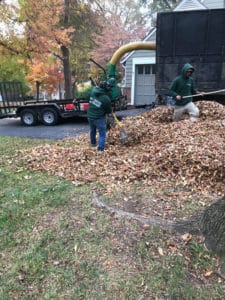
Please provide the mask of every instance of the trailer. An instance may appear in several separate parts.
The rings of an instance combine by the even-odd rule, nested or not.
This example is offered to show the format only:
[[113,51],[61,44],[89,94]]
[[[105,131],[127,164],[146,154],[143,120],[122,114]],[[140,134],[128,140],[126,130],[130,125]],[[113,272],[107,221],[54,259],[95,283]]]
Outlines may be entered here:
[[86,117],[89,103],[88,104],[88,100],[76,99],[51,100],[33,99],[28,98],[23,95],[22,84],[19,82],[0,82],[0,119],[5,118],[20,118],[23,125],[30,126],[36,125],[40,122],[47,126],[51,126],[56,125],[59,121],[61,119],[76,117]]
[[[203,98],[209,100],[214,100],[225,105],[225,92],[215,94],[210,92],[225,89],[225,36],[224,32],[225,24],[225,9],[214,9],[210,10],[206,10],[162,12],[157,14],[156,49],[156,93],[159,99],[166,100],[168,92],[168,87],[172,80],[181,73],[182,68],[185,63],[189,63],[193,65],[196,70],[193,75],[198,90],[211,93]],[[195,98],[196,101],[200,99]]]

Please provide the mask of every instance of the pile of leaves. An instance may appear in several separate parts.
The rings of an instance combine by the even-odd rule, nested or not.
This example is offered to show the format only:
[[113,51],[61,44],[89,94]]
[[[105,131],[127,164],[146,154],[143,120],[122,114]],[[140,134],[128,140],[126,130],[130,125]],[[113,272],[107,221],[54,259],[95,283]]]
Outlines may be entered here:
[[188,187],[192,191],[197,191],[220,195],[225,193],[225,106],[215,102],[203,101],[196,103],[200,110],[200,118],[194,123],[185,116],[180,122],[172,122],[173,109],[169,107],[159,107],[137,116],[124,119],[121,124],[128,134],[128,139],[124,144],[120,139],[120,128],[116,126],[109,130],[105,152],[99,152],[94,148],[89,148],[89,135],[85,134],[73,139],[68,143],[68,139],[56,144],[52,144],[36,147],[28,151],[23,151],[20,155],[28,167],[32,169],[45,171],[72,181],[76,185],[98,182],[102,183],[109,193],[119,188],[128,189],[137,182],[142,182],[146,185],[153,185],[160,190],[169,183]]

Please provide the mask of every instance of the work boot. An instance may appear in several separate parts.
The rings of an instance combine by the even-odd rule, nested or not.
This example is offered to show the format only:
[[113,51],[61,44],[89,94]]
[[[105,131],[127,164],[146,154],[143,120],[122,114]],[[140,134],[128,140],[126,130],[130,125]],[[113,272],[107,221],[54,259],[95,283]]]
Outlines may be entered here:
[[195,122],[199,119],[195,117],[190,117],[190,121]]
[[102,147],[98,147],[97,150],[100,151],[104,151],[104,148]]

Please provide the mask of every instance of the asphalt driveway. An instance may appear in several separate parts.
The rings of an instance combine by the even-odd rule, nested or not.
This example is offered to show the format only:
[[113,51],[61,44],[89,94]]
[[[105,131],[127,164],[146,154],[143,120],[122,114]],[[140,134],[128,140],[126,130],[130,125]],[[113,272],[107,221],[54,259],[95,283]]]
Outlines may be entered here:
[[[22,125],[19,118],[16,119],[12,118],[7,118],[5,119],[0,119],[0,136],[11,136],[32,138],[47,139],[51,139],[55,140],[62,139],[70,137],[74,137],[80,134],[85,133],[89,131],[89,126],[88,122],[86,118],[66,119],[62,121],[58,125],[54,126],[47,126],[40,124],[36,126],[31,127]],[[116,112],[116,115],[121,118],[137,115],[147,110],[144,108],[139,108],[137,109],[130,109]]]

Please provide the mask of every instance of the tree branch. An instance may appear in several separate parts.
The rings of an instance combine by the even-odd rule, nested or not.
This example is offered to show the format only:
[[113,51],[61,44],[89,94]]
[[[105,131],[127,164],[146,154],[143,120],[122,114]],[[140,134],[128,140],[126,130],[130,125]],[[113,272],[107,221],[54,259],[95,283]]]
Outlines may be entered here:
[[0,45],[11,52],[15,54],[21,54],[18,50],[10,46],[6,43],[4,43],[4,42],[0,40]]

